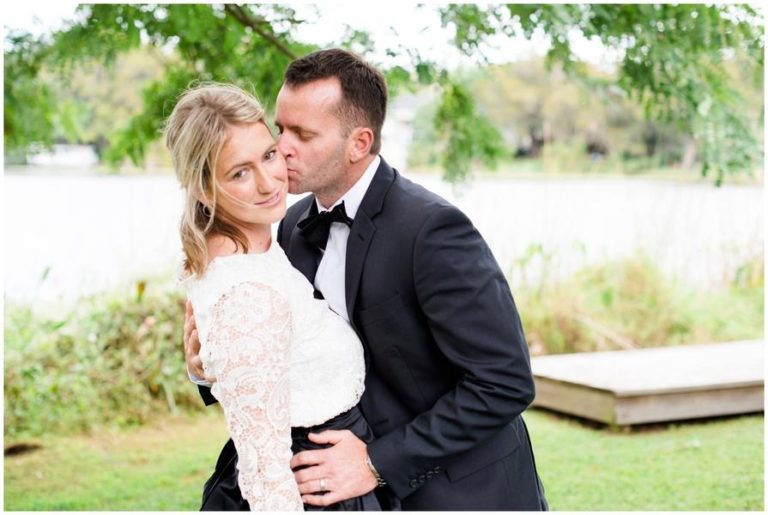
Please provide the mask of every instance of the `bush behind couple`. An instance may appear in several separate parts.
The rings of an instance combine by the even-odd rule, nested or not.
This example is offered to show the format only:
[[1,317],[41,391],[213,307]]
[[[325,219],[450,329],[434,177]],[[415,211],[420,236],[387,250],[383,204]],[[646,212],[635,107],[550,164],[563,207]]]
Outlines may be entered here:
[[[379,156],[387,99],[386,83],[378,71],[355,54],[338,48],[311,53],[288,66],[277,100],[275,121],[280,133],[275,143],[257,100],[233,86],[205,85],[188,90],[179,100],[166,127],[166,141],[188,200],[182,223],[188,309],[184,332],[185,353],[191,377],[213,379],[212,388],[200,387],[205,403],[221,402],[230,435],[204,491],[202,510],[273,509],[403,510],[547,510],[547,506],[522,413],[535,397],[526,340],[509,286],[485,241],[461,210],[402,176]],[[286,210],[285,194],[311,193]],[[279,221],[276,246],[271,243],[271,224]]]

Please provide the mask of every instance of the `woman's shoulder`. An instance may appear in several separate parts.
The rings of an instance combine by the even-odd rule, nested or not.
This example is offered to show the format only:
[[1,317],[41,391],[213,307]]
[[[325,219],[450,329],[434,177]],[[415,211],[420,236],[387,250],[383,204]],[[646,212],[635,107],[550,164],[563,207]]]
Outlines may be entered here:
[[188,294],[192,295],[200,291],[208,291],[229,285],[237,276],[227,272],[238,262],[238,256],[243,257],[245,255],[232,240],[223,236],[214,235],[207,238],[207,262],[203,270],[199,274],[188,271],[184,274],[182,284],[187,288]]
[[243,253],[241,248],[230,238],[226,236],[216,234],[218,235],[212,235],[207,239],[208,261],[209,265],[215,258],[230,256]]
[[228,282],[246,282],[261,281],[267,283],[271,283],[282,274],[285,267],[291,267],[280,246],[272,242],[263,252],[259,252],[260,249],[251,249],[247,252],[239,245],[235,244],[231,239],[224,237],[211,238],[209,243],[208,256],[209,260],[201,280],[209,277],[226,278]]

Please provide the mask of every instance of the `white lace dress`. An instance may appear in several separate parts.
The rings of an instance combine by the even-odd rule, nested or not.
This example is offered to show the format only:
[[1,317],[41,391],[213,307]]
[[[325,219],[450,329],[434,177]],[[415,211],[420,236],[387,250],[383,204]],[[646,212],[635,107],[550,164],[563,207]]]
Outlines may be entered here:
[[216,378],[211,391],[223,408],[228,429],[238,452],[239,487],[252,510],[302,510],[302,502],[289,465],[291,457],[291,427],[308,427],[320,424],[350,409],[357,404],[363,391],[365,370],[362,346],[354,331],[342,318],[331,311],[325,301],[313,299],[313,288],[304,276],[292,266],[280,246],[274,243],[264,254],[241,254],[214,258],[201,278],[193,275],[181,281],[192,303],[201,344],[200,356],[207,374]]

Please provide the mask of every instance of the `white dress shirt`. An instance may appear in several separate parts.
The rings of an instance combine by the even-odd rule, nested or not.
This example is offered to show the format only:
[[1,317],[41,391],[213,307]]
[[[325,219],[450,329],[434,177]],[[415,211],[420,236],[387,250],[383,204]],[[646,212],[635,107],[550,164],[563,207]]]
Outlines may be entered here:
[[[350,227],[340,222],[335,222],[331,224],[328,241],[317,271],[314,282],[315,288],[321,292],[332,310],[349,322],[345,292],[345,270],[347,242],[350,232]],[[335,203],[327,208],[323,206],[316,200],[318,212],[330,210],[343,201],[347,217],[354,219],[382,158],[377,155],[357,182]]]

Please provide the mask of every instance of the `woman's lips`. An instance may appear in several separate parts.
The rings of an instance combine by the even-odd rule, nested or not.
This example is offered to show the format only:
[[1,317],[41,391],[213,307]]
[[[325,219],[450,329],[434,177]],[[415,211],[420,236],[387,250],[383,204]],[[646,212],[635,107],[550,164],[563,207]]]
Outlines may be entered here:
[[255,205],[265,207],[270,207],[278,203],[280,199],[281,195],[281,191],[278,190],[275,194],[266,200],[262,202],[255,203]]

